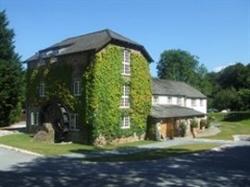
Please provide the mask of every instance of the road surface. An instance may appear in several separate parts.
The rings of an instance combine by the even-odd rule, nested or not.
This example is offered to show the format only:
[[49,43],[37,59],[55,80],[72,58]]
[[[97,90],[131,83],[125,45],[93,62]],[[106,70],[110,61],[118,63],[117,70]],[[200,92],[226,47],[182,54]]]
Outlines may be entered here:
[[[0,149],[1,154],[0,169],[0,187],[11,186],[33,187],[34,186],[58,187],[71,186],[77,187],[78,186],[146,186],[150,187],[155,186],[195,186],[236,187],[250,186],[250,145],[241,145],[227,148],[222,151],[214,151],[204,152],[199,154],[187,155],[152,161],[126,162],[114,163],[94,163],[84,162],[78,159],[80,158],[56,157],[31,158],[27,155],[22,157],[21,153],[15,153]],[[10,163],[12,159],[14,164],[10,167],[6,167],[6,163]]]

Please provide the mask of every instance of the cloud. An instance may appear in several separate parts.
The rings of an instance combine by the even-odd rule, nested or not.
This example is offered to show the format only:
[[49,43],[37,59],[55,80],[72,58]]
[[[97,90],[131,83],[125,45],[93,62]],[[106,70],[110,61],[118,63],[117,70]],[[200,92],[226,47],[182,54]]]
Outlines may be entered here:
[[218,72],[222,70],[231,65],[236,64],[234,63],[229,63],[231,64],[222,65],[218,66],[213,69],[213,71],[217,73]]

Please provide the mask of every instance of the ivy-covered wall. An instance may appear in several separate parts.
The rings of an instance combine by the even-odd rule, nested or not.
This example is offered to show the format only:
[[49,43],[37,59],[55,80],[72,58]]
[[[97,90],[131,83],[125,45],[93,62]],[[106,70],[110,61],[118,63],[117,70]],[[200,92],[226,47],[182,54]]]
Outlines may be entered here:
[[[60,101],[67,107],[72,111],[76,110],[76,106],[77,100],[72,94],[71,88],[72,80],[71,81],[72,68],[71,66],[65,63],[60,63],[56,64],[47,64],[38,68],[34,69],[28,69],[27,74],[27,98],[29,105],[41,107],[51,100],[56,99]],[[45,97],[39,97],[39,84],[42,82],[46,83],[45,84]]]
[[120,129],[119,120],[120,122],[121,116],[120,103],[122,83],[121,69],[122,57],[122,52],[121,48],[116,47],[112,45],[108,45],[107,47],[96,54],[91,64],[88,68],[84,75],[86,87],[86,95],[87,101],[86,105],[88,106],[86,113],[86,119],[88,123],[91,127],[92,140],[95,140],[99,135],[105,136],[106,139],[111,139],[116,136]]
[[[136,132],[136,135],[142,135],[146,129],[146,121],[150,112],[151,104],[151,81],[148,62],[140,52],[131,50],[131,75],[127,77],[123,77],[121,73],[122,69],[123,53],[124,48],[110,44],[96,54],[89,55],[88,63],[84,62],[85,66],[81,66],[82,61],[82,57],[78,57],[79,62],[76,66],[71,59],[59,59],[59,63],[47,64],[38,68],[28,69],[27,76],[27,93],[28,105],[41,107],[49,101],[55,99],[59,100],[63,104],[71,111],[78,113],[80,125],[85,126],[84,130],[88,131],[84,136],[88,135],[87,139],[93,143],[98,137],[102,136],[108,141],[117,138],[133,136]],[[122,87],[125,83],[130,86],[130,109],[121,109],[120,105],[122,93]],[[72,90],[72,83],[75,77],[75,71],[80,69],[79,77],[82,82],[82,92],[81,96],[74,96]],[[128,114],[131,118],[130,128],[126,129],[121,129],[121,122],[123,114]],[[45,97],[38,97],[38,89],[41,81],[45,82]]]
[[131,93],[131,108],[132,128],[138,133],[136,134],[141,134],[145,132],[146,128],[147,118],[150,113],[151,107],[151,100],[152,96],[151,85],[151,77],[149,69],[149,65],[146,59],[139,53],[132,53],[131,56],[131,79],[130,83]]
[[[109,45],[104,49],[96,54],[92,64],[89,69],[85,74],[85,82],[87,86],[86,90],[88,90],[86,95],[88,108],[87,108],[85,116],[92,129],[92,140],[94,140],[101,135],[105,137],[105,139],[109,141],[115,138],[127,137],[135,134],[140,135],[145,132],[146,124],[146,120],[151,108],[151,80],[149,70],[149,65],[146,59],[137,51],[131,50],[131,76],[127,77],[123,77],[121,73],[122,69],[123,53],[123,48],[113,45]],[[122,93],[122,87],[125,83],[130,86],[130,109],[124,109],[120,108],[120,104]],[[129,129],[121,129],[121,122],[123,114],[128,114],[131,118],[131,124]]]

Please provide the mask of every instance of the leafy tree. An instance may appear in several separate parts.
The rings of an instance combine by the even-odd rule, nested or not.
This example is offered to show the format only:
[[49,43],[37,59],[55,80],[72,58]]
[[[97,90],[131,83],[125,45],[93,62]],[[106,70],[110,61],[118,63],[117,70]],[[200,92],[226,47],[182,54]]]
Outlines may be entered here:
[[241,63],[236,63],[236,64],[229,66],[217,73],[213,72],[208,74],[210,82],[212,83],[213,87],[210,102],[210,107],[219,109],[219,110],[227,108],[229,108],[232,110],[249,110],[250,108],[250,64],[246,65],[244,65]]
[[250,89],[240,89],[239,92],[238,92],[241,99],[242,104],[241,109],[242,110],[250,110]]
[[172,50],[167,50],[165,51],[161,54],[159,63],[157,64],[158,76],[160,78],[164,79],[168,79],[186,82],[187,83],[197,88],[207,95],[210,95],[212,91],[212,86],[208,79],[207,73],[208,73],[206,68],[202,63],[200,66],[199,62],[198,57],[193,55],[186,51],[178,49],[170,49]]
[[228,88],[233,87],[237,90],[241,89],[242,88],[250,88],[250,66],[244,66],[243,64],[239,63],[232,65],[227,67],[218,73],[217,81],[222,88]]
[[157,66],[158,73],[158,77],[164,79],[169,79],[187,82],[188,83],[193,83],[194,81],[195,74],[195,70],[197,70],[198,63],[198,58],[192,55],[188,52],[187,51],[179,50],[171,49],[173,50],[167,50],[162,53],[160,57],[160,60]]
[[9,21],[8,23],[6,16],[5,11],[0,11],[0,126],[4,126],[9,124],[17,120],[20,115],[21,111],[21,101],[23,97],[23,82],[22,69],[21,64],[19,60],[19,56],[15,53],[14,48],[14,44],[13,37],[14,39],[14,34],[13,30],[8,28]]
[[230,88],[226,89],[221,89],[215,96],[213,104],[215,108],[220,109],[218,110],[227,109],[236,110],[240,110],[241,106],[242,106],[242,102],[240,97],[237,91],[233,88]]

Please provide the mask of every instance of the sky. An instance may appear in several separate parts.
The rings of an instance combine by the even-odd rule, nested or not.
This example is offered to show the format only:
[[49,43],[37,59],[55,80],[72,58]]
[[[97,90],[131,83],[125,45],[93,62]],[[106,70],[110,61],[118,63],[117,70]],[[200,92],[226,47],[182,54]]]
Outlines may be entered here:
[[209,71],[217,71],[222,68],[240,61],[245,64],[250,63],[250,0],[107,0],[103,1],[99,0],[45,0],[41,1],[37,0],[0,0],[0,10],[6,10],[7,16],[10,23],[10,28],[13,28],[16,34],[15,39],[16,52],[21,56],[21,60],[25,60],[39,50],[47,47],[66,38],[103,29],[108,28],[142,44],[148,51],[154,60],[150,67],[152,76],[157,76],[156,66],[162,52],[169,49],[180,49],[188,51],[192,54],[199,57],[199,62],[205,65]]

